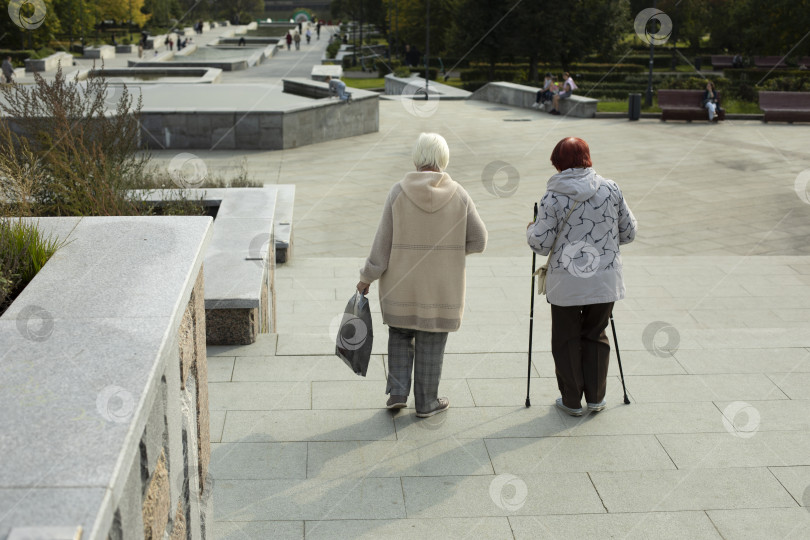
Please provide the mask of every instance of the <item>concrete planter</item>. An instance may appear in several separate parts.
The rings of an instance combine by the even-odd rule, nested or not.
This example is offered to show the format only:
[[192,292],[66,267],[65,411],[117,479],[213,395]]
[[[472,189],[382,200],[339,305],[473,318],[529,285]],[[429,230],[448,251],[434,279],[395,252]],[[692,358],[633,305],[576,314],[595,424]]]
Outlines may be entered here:
[[73,56],[66,52],[59,52],[41,59],[25,59],[25,72],[37,72],[54,71],[61,65],[63,70],[73,65]]
[[[81,539],[136,538],[207,538],[212,520],[208,396],[202,256],[213,234],[210,217],[90,217],[86,218],[39,218],[40,229],[66,242],[0,318],[0,398],[2,438],[0,442],[0,538],[73,538],[81,526]],[[23,528],[60,526],[35,534]]]
[[84,58],[106,59],[110,59],[115,58],[116,52],[116,47],[109,45],[104,45],[97,47],[86,47],[84,51]]

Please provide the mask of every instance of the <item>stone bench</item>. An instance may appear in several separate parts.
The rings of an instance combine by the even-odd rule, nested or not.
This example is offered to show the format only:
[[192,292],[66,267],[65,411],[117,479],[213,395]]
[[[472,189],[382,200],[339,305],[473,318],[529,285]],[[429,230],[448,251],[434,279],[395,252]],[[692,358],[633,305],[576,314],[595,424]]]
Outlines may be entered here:
[[292,94],[315,99],[330,98],[330,92],[328,83],[298,78],[293,79],[283,79],[283,93]]
[[[523,108],[531,108],[536,101],[536,96],[539,88],[507,82],[491,82],[474,92],[470,99],[480,100]],[[564,116],[587,118],[595,118],[598,100],[574,94],[568,98],[559,100],[560,113]]]
[[[280,185],[269,185],[262,188],[211,188],[182,190],[188,199],[201,201],[207,206],[218,206],[211,242],[205,255],[205,299],[207,343],[211,345],[240,345],[253,343],[259,333],[273,332],[275,327],[275,294],[274,283],[275,253],[281,249],[287,258],[291,252],[292,238],[292,207],[294,200],[294,186]],[[158,204],[176,197],[176,190],[135,191],[144,202]],[[275,239],[277,226],[282,228],[281,245]],[[283,204],[278,219],[276,216],[280,194]],[[284,224],[276,224],[279,218]]]
[[295,193],[295,184],[279,184],[272,187],[277,188],[277,197],[274,230],[276,257],[276,263],[285,263],[292,257],[293,249],[293,217]]
[[[703,90],[690,90],[662,89],[657,91],[658,105],[662,110],[661,121],[672,120],[685,120],[690,123],[693,120],[708,120],[708,111],[702,104]],[[725,110],[718,108],[717,113],[718,120],[725,120]]]
[[315,81],[324,82],[327,76],[330,76],[334,79],[340,79],[343,75],[343,68],[339,65],[313,65],[311,72],[311,79]]
[[104,45],[97,47],[85,47],[83,58],[106,59],[111,59],[115,58],[116,54],[116,47],[109,45]]
[[41,59],[28,59],[24,60],[26,72],[39,72],[54,71],[61,65],[63,70],[67,67],[73,65],[73,56],[66,52],[58,52]]
[[797,121],[805,122],[810,121],[810,92],[791,92],[759,91],[759,107],[763,110],[764,114],[763,120],[766,122],[771,121],[784,121],[790,123]]
[[0,405],[3,433],[0,444],[0,538],[198,538],[213,525],[212,476],[208,473],[210,451],[207,362],[203,300],[203,255],[212,236],[211,217],[137,217],[33,218],[43,233],[64,243],[0,318]]
[[115,53],[119,54],[129,54],[133,53],[135,49],[135,45],[129,44],[119,44],[115,46]]

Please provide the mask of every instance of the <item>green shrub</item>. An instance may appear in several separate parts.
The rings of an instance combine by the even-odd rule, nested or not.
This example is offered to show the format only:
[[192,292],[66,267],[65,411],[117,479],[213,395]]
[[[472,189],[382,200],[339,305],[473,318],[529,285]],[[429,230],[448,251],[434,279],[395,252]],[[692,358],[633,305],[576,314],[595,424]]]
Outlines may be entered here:
[[396,68],[395,67],[394,74],[395,76],[405,78],[409,77],[411,73],[411,69],[407,66],[400,66]]
[[810,91],[810,78],[794,77],[779,77],[767,80],[758,88],[765,91],[805,92]]
[[333,40],[326,48],[327,57],[333,59],[334,59],[336,55],[340,48],[341,44],[340,40]]
[[384,59],[377,59],[375,62],[375,67],[378,73],[378,77],[383,77],[388,74],[394,72],[402,65],[400,61],[396,59],[392,59],[388,60]]
[[59,243],[49,238],[44,238],[34,223],[17,219],[0,220],[0,315],[4,312],[14,299],[31,280],[60,246]]

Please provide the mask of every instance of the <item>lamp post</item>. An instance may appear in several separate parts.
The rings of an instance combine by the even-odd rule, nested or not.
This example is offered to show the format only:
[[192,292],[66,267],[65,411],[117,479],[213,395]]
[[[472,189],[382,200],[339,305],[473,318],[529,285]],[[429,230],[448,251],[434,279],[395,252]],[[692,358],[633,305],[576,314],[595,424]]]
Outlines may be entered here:
[[430,43],[430,0],[427,0],[426,8],[426,41],[425,64],[425,99],[427,102],[429,95],[428,89],[429,85],[429,65]]
[[[646,106],[651,108],[652,104],[652,91],[653,77],[654,55],[654,39],[650,39],[649,73],[648,78],[648,85],[646,95]],[[653,0],[653,8],[657,7],[656,6],[656,0]],[[651,19],[646,23],[650,25],[650,21],[654,21],[657,19]],[[652,33],[653,35],[656,33]]]

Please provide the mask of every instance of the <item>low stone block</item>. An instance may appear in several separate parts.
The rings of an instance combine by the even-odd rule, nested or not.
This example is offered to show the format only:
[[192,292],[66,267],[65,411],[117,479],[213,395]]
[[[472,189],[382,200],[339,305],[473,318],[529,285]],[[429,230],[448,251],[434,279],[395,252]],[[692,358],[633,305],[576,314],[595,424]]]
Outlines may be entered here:
[[165,454],[161,453],[155,472],[152,477],[145,498],[142,511],[144,527],[144,540],[162,539],[168,522],[171,505],[169,490],[168,472],[166,468]]
[[254,343],[259,330],[259,316],[257,308],[247,308],[243,309],[206,309],[206,336],[207,344],[214,345],[244,345]]

